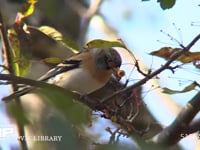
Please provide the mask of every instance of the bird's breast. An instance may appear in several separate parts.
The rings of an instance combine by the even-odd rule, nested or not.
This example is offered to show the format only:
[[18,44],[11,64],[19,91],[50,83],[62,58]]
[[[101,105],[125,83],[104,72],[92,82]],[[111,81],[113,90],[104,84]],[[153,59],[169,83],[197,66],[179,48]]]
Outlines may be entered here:
[[76,68],[78,69],[73,69],[73,70],[62,73],[51,79],[48,82],[64,88],[71,91],[75,91],[81,94],[88,94],[93,92],[99,89],[105,85],[107,81],[105,82],[101,82],[97,80],[88,72],[80,68]]

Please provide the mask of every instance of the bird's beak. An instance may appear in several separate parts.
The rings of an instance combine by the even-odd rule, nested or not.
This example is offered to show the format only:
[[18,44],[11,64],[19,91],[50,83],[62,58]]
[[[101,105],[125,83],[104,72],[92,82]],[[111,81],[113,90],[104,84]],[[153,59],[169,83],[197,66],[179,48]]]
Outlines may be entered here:
[[118,67],[114,67],[116,68],[112,68],[113,74],[118,81],[122,78],[119,76],[119,74],[120,68]]

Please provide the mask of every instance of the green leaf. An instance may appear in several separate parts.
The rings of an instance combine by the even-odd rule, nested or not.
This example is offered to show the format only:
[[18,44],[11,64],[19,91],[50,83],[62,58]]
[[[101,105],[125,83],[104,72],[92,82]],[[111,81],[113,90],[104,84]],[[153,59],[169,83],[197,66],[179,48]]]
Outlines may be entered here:
[[177,0],[158,0],[159,3],[160,1],[160,5],[163,10],[168,9],[173,7],[176,1]]
[[[159,50],[151,52],[150,55],[152,55],[163,58],[167,60],[169,60],[171,57],[172,56],[181,50],[183,49],[177,48],[167,47],[163,47],[159,49]],[[200,52],[186,52],[188,53],[184,53],[179,56],[176,60],[184,63],[188,63],[193,62],[195,66],[196,61],[197,62],[200,61]]]
[[121,39],[119,39],[116,41],[108,41],[100,39],[97,39],[93,40],[87,43],[86,45],[87,45],[86,49],[99,48],[104,48],[117,47],[126,49],[133,58],[136,59],[136,58],[133,53],[129,50]]
[[37,3],[37,0],[28,0],[23,6],[19,12],[19,14],[20,12],[24,19],[25,18],[29,16],[33,13],[35,8],[35,4]]
[[31,61],[29,60],[30,59],[25,56],[21,55],[18,59],[14,59],[17,61],[13,62],[19,66],[18,75],[18,76],[22,76],[26,75],[26,74],[30,68],[31,64]]
[[37,2],[37,0],[27,0],[27,1],[21,8],[17,14],[15,21],[16,24],[21,24],[23,20],[24,19],[31,15],[33,14],[31,13],[33,13],[35,9],[35,5]]
[[62,62],[62,60],[60,58],[56,57],[51,57],[43,59],[43,63],[44,62],[51,65],[52,63],[52,65],[56,65]]
[[53,28],[48,26],[42,26],[38,28],[38,29],[47,35],[51,37],[55,40],[58,41],[62,41],[63,39],[62,34],[60,32]]
[[11,101],[13,102],[6,103],[7,109],[7,111],[9,114],[10,115],[17,120],[23,125],[30,123],[28,118],[22,107],[21,108],[20,104],[15,101]]
[[79,125],[84,123],[88,123],[90,120],[90,109],[81,103],[77,100],[74,99],[75,97],[72,92],[69,92],[63,89],[55,87],[56,86],[50,86],[47,88],[43,89],[42,88],[40,92],[42,97],[45,102],[46,100],[47,105],[51,106],[51,107],[55,108],[59,111],[65,116],[67,120],[76,125]]
[[[8,31],[8,37],[9,43],[11,47],[11,54],[13,62],[14,69],[15,73],[15,75],[20,76],[24,76],[26,74],[30,67],[31,63],[29,59],[31,59],[30,58],[24,54],[28,52],[27,45],[28,43],[23,40],[25,39],[19,39],[19,37],[23,37],[21,36],[18,36],[19,33],[15,33],[17,32],[12,28]],[[24,50],[24,53],[21,52]],[[25,36],[27,35],[22,35]]]
[[55,40],[60,42],[64,45],[71,50],[76,53],[79,52],[79,49],[77,44],[70,39],[66,37],[63,36],[60,32],[53,28],[48,26],[41,26],[39,29],[40,31],[47,35]]
[[163,47],[158,50],[151,52],[150,55],[158,56],[159,57],[163,58],[167,60],[170,59],[173,54],[181,50],[180,48],[165,47]]
[[127,49],[127,48],[124,43],[120,40],[116,41],[109,41],[98,39],[94,39],[96,40],[93,40],[89,42],[86,44],[88,49],[97,48],[102,48],[115,47],[119,47]]
[[161,92],[168,94],[172,94],[183,93],[188,92],[195,89],[196,86],[200,87],[200,85],[196,82],[194,82],[184,88],[183,90],[173,90],[165,87],[161,89],[163,89],[163,91]]

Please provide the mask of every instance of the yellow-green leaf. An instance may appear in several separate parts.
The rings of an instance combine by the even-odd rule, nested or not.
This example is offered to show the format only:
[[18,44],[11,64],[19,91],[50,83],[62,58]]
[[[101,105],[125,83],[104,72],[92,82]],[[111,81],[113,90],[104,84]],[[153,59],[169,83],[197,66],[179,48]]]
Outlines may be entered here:
[[89,42],[86,44],[88,49],[96,48],[100,48],[115,47],[119,47],[127,49],[127,48],[124,43],[120,40],[116,41],[108,41],[100,39],[97,39],[93,40]]
[[18,13],[20,20],[29,16],[33,13],[35,8],[35,4],[37,3],[37,0],[28,0],[22,7]]
[[196,82],[194,82],[184,88],[183,90],[174,90],[164,87],[162,92],[168,94],[172,94],[183,93],[188,92],[195,89],[196,86],[200,87],[200,85]]
[[176,0],[159,0],[156,2],[160,2],[160,5],[163,10],[171,8],[175,5]]
[[62,59],[62,60],[66,58],[70,57],[75,54],[74,53],[71,49],[66,46],[61,42],[57,41],[51,37],[41,31],[36,27],[31,26],[27,26],[27,30],[29,31],[29,38],[31,42],[29,48],[29,50],[32,54],[32,56],[43,59],[51,57],[57,57]]
[[24,76],[30,67],[31,63],[28,57],[26,56],[22,53],[22,49],[25,48],[27,52],[29,50],[27,49],[26,49],[24,45],[27,42],[23,42],[23,39],[19,39],[18,37],[19,37],[16,32],[12,27],[8,32],[8,37],[9,43],[11,47],[11,54],[14,68],[15,74],[15,75],[20,76]]
[[150,55],[158,56],[159,57],[163,58],[167,60],[170,59],[171,55],[176,52],[182,49],[179,48],[165,47],[160,48],[159,50],[151,52]]
[[55,40],[60,42],[66,46],[66,47],[70,49],[75,53],[77,53],[79,50],[78,45],[70,39],[62,35],[60,32],[53,28],[48,26],[41,26],[39,29],[40,31],[47,35]]
[[62,60],[60,58],[56,57],[51,57],[43,59],[43,63],[44,62],[48,64],[56,65],[62,62]]
[[24,76],[28,71],[31,65],[31,61],[26,57],[22,55],[18,58],[15,58],[14,64],[18,65],[17,69],[18,67],[18,73],[15,74],[19,76]]
[[179,56],[177,60],[182,61],[180,62],[186,63],[195,62],[200,60],[200,52],[188,52],[184,54],[183,53],[180,57]]
[[54,40],[58,41],[62,41],[63,38],[61,33],[55,29],[51,27],[47,26],[42,26],[38,28],[38,29],[47,35],[53,38]]
[[[163,58],[167,60],[169,60],[170,59],[172,55],[181,50],[180,48],[164,47],[160,48],[159,50],[151,52],[150,54],[156,56]],[[179,56],[176,60],[184,63],[188,63],[198,61],[200,60],[200,52],[186,52],[188,53],[184,53]]]

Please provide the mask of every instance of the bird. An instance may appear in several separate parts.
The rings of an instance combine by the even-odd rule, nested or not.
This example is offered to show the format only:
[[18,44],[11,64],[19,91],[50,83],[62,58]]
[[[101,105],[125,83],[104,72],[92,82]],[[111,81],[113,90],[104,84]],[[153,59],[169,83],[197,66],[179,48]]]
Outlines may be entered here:
[[[110,47],[108,48],[97,48],[87,49],[65,60],[50,70],[38,79],[38,81],[42,81],[59,86],[67,90],[83,95],[87,95],[103,87],[109,80],[111,78],[112,74],[116,76],[117,79],[117,73],[119,70],[122,63],[122,60],[120,54],[116,51],[117,50],[111,47]],[[32,91],[36,87],[31,87],[29,86],[17,91],[10,95],[4,98],[5,101],[5,99],[9,99],[12,97],[19,97],[24,95]]]

